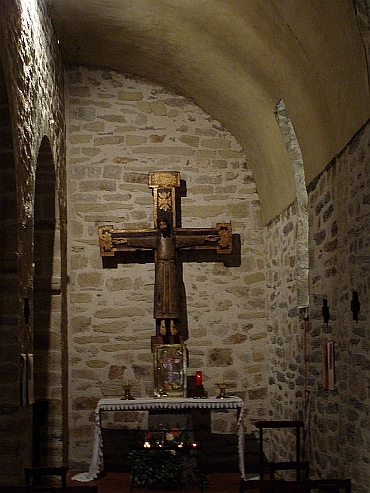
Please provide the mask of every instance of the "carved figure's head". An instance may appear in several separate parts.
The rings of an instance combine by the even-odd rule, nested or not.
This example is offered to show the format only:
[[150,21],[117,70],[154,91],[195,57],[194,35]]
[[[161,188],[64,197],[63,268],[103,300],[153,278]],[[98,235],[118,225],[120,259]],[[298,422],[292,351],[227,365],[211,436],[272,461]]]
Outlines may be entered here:
[[166,219],[161,218],[161,219],[158,220],[158,226],[160,233],[164,236],[162,237],[170,236],[170,226]]

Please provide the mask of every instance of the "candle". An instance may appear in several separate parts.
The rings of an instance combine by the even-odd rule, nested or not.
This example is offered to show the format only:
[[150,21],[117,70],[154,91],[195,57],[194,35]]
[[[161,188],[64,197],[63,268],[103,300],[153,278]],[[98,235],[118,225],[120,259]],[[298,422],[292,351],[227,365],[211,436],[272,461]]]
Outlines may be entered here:
[[201,371],[197,371],[196,374],[195,381],[196,379],[196,386],[202,386],[202,373]]
[[222,384],[224,384],[224,375],[222,375]]

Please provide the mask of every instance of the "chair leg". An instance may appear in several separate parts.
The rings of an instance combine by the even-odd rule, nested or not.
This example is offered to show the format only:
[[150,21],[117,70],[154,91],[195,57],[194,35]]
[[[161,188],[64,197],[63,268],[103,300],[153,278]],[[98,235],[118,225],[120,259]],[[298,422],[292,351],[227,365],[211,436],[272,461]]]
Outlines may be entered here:
[[263,428],[260,428],[259,433],[259,439],[260,443],[259,444],[259,452],[260,458],[259,456],[260,468],[260,479],[263,479],[264,473],[264,461],[263,442]]

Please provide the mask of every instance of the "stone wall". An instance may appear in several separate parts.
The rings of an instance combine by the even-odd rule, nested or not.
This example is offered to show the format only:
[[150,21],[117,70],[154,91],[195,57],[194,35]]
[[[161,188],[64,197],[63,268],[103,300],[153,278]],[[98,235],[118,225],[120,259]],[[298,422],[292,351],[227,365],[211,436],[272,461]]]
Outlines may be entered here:
[[[20,400],[20,354],[34,354],[34,307],[33,250],[35,181],[39,151],[43,138],[46,137],[49,158],[55,170],[57,187],[56,200],[59,212],[58,223],[62,232],[65,230],[66,209],[65,205],[64,166],[65,155],[64,142],[63,71],[52,26],[43,2],[18,2],[10,0],[2,3],[0,18],[0,42],[2,102],[2,138],[1,147],[2,163],[12,177],[12,189],[17,191],[16,198],[9,202],[8,196],[1,196],[1,228],[12,225],[12,239],[1,247],[1,275],[11,289],[11,304],[5,308],[2,304],[1,323],[2,356],[1,361],[1,457],[0,482],[14,482],[19,483],[23,481],[23,468],[32,464],[32,406]],[[62,288],[56,301],[58,325],[57,329],[59,350],[62,346],[61,324],[62,312],[65,322],[65,299]],[[59,403],[58,413],[61,414],[62,390],[61,376],[63,372],[60,364],[52,371],[59,376],[59,382],[54,388],[54,396],[58,395]],[[66,263],[65,250],[66,246],[65,235],[62,233],[58,261],[60,278]],[[25,298],[29,301],[30,317],[27,324],[24,315]],[[58,427],[58,439],[60,444],[62,437],[60,421]],[[59,464],[63,461],[60,445],[58,451]],[[8,259],[11,259],[11,269],[7,272]],[[50,327],[43,327],[45,336]],[[11,204],[11,209],[3,204]]]
[[[308,370],[310,397],[310,449],[313,473],[324,476],[351,477],[355,484],[354,491],[364,492],[370,483],[369,452],[370,435],[369,416],[369,382],[370,377],[369,340],[370,234],[369,161],[370,128],[368,124],[309,188],[310,212],[310,319],[308,341]],[[333,390],[324,390],[321,367],[321,345],[327,342],[333,342],[335,355],[335,386]],[[361,305],[357,322],[353,319],[351,308],[352,294],[357,291]],[[323,299],[327,299],[330,315],[329,323],[324,323],[322,315]]]
[[[367,321],[369,314],[369,129],[367,125],[346,148],[308,188],[309,196],[309,320],[306,329],[297,303],[298,281],[296,262],[297,236],[297,216],[294,205],[274,220],[265,230],[267,307],[269,335],[269,419],[308,419],[304,453],[310,464],[312,477],[351,477],[354,483],[354,491],[363,492],[364,486],[369,484],[369,331]],[[294,438],[289,432],[268,433],[267,454],[271,459],[288,460],[293,458]],[[322,367],[322,343],[333,342],[335,350],[335,390],[324,390]],[[354,321],[350,306],[354,290],[358,292],[361,305],[358,322]],[[328,300],[330,319],[328,324],[324,323],[322,313],[323,299]]]
[[[187,227],[212,227],[218,222],[232,221],[233,232],[240,237],[241,249],[240,265],[228,267],[218,262],[186,262],[182,267],[187,300],[189,375],[194,375],[197,368],[203,371],[205,389],[212,395],[216,395],[218,383],[223,376],[229,385],[229,391],[246,399],[248,421],[265,414],[266,386],[264,248],[258,196],[252,176],[240,147],[227,130],[187,99],[146,81],[113,73],[78,68],[69,70],[67,75],[68,137],[69,234],[70,253],[69,266],[70,290],[69,299],[71,426],[71,467],[85,468],[92,452],[93,414],[98,399],[105,396],[120,396],[126,379],[133,384],[133,396],[153,396],[153,358],[150,348],[150,339],[155,333],[153,313],[154,264],[119,263],[117,269],[103,269],[99,251],[97,229],[99,225],[110,224],[117,228],[153,228],[153,200],[147,181],[148,172],[156,170],[177,170],[186,184],[188,193],[182,200],[182,226]],[[230,425],[215,418],[214,430],[227,432]]]
[[[297,259],[299,254],[298,249],[300,244],[297,212],[295,203],[290,208],[279,216],[265,228],[266,262],[266,311],[268,319],[268,392],[266,397],[268,402],[268,413],[265,419],[282,420],[292,420],[303,419],[304,415],[304,336],[302,315],[299,304],[298,295],[300,288],[299,284],[302,280],[299,274],[299,267]],[[295,448],[295,439],[291,430],[283,430],[276,432],[271,431],[266,433],[267,444],[266,449],[268,457],[272,460],[294,460]]]

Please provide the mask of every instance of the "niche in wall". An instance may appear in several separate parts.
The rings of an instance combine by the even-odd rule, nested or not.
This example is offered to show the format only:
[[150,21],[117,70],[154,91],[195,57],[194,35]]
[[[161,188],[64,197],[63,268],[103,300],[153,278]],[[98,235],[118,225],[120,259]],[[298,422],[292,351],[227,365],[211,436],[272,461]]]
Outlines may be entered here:
[[61,268],[59,214],[55,168],[51,151],[49,139],[44,137],[39,150],[36,173],[34,217],[34,295],[33,302],[35,397],[33,427],[33,466],[60,465],[62,454],[62,352],[61,329],[61,301],[60,272]]

